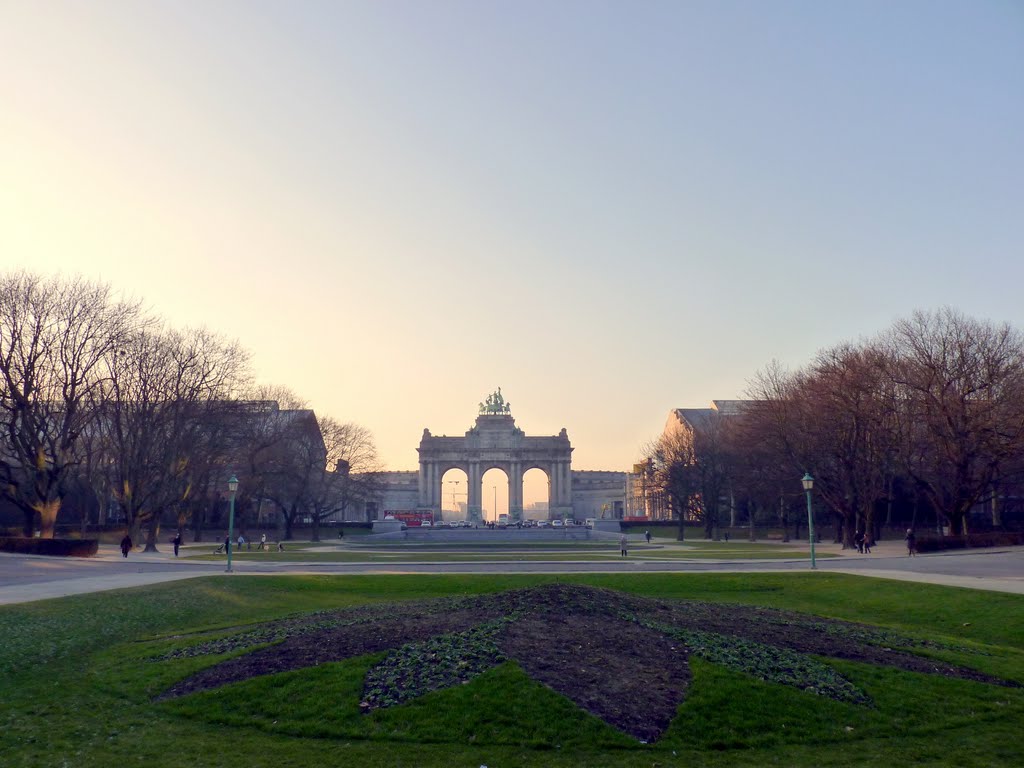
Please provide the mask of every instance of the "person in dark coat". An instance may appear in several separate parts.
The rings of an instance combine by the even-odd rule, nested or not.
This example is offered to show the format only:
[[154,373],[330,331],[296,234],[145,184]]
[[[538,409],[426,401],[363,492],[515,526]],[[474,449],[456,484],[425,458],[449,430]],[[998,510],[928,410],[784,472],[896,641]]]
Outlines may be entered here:
[[179,548],[181,544],[181,534],[179,530],[172,540],[174,551],[174,556],[178,557],[179,552]]
[[916,556],[916,538],[913,529],[907,529],[905,539],[907,547],[908,556]]
[[124,558],[127,558],[129,551],[133,548],[133,543],[128,533],[126,533],[120,544],[121,551]]

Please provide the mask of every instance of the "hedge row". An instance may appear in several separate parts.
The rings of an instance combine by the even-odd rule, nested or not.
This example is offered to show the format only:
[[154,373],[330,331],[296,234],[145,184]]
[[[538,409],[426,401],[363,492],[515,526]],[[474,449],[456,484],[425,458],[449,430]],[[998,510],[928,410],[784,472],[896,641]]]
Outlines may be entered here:
[[980,547],[994,547],[1020,545],[1024,545],[1024,532],[1003,531],[969,534],[962,536],[950,536],[940,537],[936,536],[916,537],[916,547],[918,552],[929,552],[953,549],[960,549]]
[[98,550],[98,539],[51,539],[16,537],[0,537],[0,551],[9,553],[42,555],[68,557],[87,557],[95,555]]

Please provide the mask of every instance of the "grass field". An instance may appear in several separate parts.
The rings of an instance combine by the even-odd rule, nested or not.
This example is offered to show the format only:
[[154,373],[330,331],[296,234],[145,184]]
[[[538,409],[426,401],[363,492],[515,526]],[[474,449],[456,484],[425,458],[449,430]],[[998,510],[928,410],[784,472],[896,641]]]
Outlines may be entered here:
[[[232,554],[235,559],[262,562],[442,562],[597,561],[607,559],[619,560],[620,555],[617,543],[579,541],[567,544],[555,542],[531,542],[525,545],[512,542],[472,543],[459,542],[426,544],[368,546],[362,543],[352,546],[332,540],[318,542],[296,541],[287,543],[286,552],[278,552],[273,547],[264,551],[243,549]],[[657,540],[651,544],[630,543],[629,558],[641,560],[781,560],[807,558],[807,551],[778,543],[693,541],[682,544]],[[182,550],[182,557],[206,561],[225,560],[225,554],[213,555],[216,545],[190,545]],[[818,552],[817,557],[826,559],[839,556],[829,552]]]
[[[556,580],[545,576],[322,577],[214,577],[0,608],[0,763],[4,766],[322,766],[495,766],[906,765],[1007,766],[1024,764],[1019,728],[1024,719],[1024,690],[835,660],[827,662],[873,698],[872,707],[837,702],[789,687],[765,682],[705,661],[692,660],[693,682],[672,726],[656,744],[642,746],[506,664],[457,689],[438,691],[399,707],[362,716],[358,708],[362,676],[375,658],[367,657],[247,681],[164,703],[152,698],[175,681],[223,656],[153,661],[153,656],[194,643],[193,632],[223,633],[289,614],[374,602],[490,592]],[[557,580],[607,587],[659,598],[685,598],[771,606],[873,624],[951,645],[933,655],[1006,679],[1024,682],[1024,597],[819,573],[815,574],[575,576]]]

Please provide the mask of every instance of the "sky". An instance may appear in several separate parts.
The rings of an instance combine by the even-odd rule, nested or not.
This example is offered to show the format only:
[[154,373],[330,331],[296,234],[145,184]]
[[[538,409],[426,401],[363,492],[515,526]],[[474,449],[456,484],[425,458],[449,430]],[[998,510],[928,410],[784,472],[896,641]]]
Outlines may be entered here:
[[408,0],[260,2],[0,1],[0,268],[77,275],[109,283],[177,326],[207,326],[249,348],[260,381],[290,387],[318,413],[369,427],[388,469],[415,469],[421,431],[459,436],[473,424],[479,403],[499,386],[526,434],[553,435],[565,427],[574,447],[573,469],[627,470],[662,428],[670,409],[742,397],[752,377],[773,360],[798,368],[823,347],[874,335],[914,310],[952,306],[977,317],[1024,326],[1024,4],[1018,0],[789,1]]

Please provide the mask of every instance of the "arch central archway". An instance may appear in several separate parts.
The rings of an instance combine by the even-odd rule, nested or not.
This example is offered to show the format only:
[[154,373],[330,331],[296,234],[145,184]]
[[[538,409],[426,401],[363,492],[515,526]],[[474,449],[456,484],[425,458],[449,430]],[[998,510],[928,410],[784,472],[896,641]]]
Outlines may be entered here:
[[482,515],[485,522],[498,523],[501,514],[511,515],[510,505],[511,485],[507,474],[501,469],[497,467],[492,467],[482,474]]

